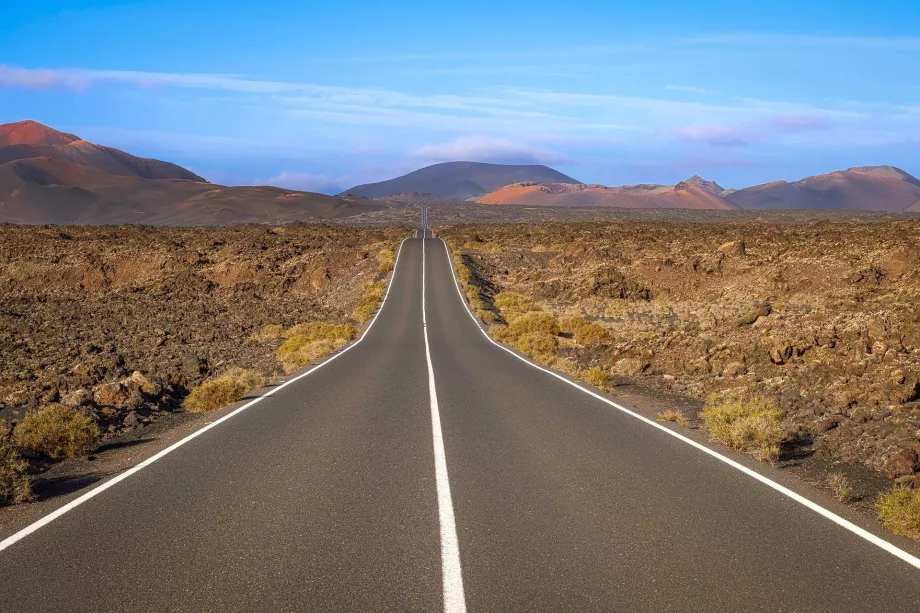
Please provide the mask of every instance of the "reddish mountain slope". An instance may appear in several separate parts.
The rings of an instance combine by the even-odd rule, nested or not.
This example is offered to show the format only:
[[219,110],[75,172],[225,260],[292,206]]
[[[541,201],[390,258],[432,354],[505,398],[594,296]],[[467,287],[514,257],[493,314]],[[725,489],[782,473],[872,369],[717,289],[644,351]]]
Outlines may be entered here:
[[751,187],[726,195],[727,199],[743,208],[764,209],[831,209],[900,212],[920,203],[920,181],[904,171],[890,166],[856,167],[827,174],[813,176],[793,183],[779,181]]
[[91,167],[47,158],[30,158],[0,164],[0,222],[40,224],[115,224],[132,223],[170,225],[222,225],[236,223],[272,223],[344,216],[390,208],[392,203],[344,198],[292,191],[273,187],[225,187],[209,183],[183,180],[150,179],[106,173]]
[[177,165],[153,159],[137,157],[117,149],[93,144],[74,135],[60,132],[34,121],[23,121],[14,123],[0,125],[0,164],[16,160],[44,157],[54,160],[79,164],[112,174],[153,179],[179,179],[203,182],[203,178]]
[[559,183],[524,183],[509,184],[478,199],[481,204],[516,204],[538,206],[552,206],[637,208],[732,209],[738,208],[724,199],[692,183],[683,182],[674,186],[644,185],[617,187]]

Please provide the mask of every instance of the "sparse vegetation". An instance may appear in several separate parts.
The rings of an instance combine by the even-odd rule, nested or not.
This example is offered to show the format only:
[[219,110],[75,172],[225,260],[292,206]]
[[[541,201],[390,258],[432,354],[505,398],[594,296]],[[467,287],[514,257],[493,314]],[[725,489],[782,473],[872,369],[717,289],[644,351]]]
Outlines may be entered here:
[[31,499],[32,495],[27,463],[21,459],[10,442],[5,437],[0,437],[0,506],[24,502]]
[[836,472],[828,476],[827,481],[827,485],[832,491],[836,499],[841,502],[848,502],[850,495],[850,487],[848,479],[842,473]]
[[587,371],[584,378],[590,384],[603,390],[607,389],[609,380],[610,378],[607,372],[594,366]]
[[365,323],[372,318],[385,294],[386,290],[386,282],[381,280],[376,282],[368,282],[364,284],[364,292],[362,296],[359,300],[353,312],[353,317],[360,323]]
[[56,460],[80,457],[92,451],[98,443],[100,432],[91,418],[72,408],[59,404],[51,404],[27,414],[14,430],[13,441],[15,445],[37,452]]
[[525,296],[519,293],[507,291],[503,291],[495,295],[493,302],[495,306],[499,309],[505,321],[510,322],[517,317],[532,311],[539,311],[540,309],[536,304]]
[[896,534],[908,537],[920,541],[920,490],[897,487],[884,493],[879,497],[878,506],[879,517],[886,527]]
[[286,372],[297,370],[343,346],[357,336],[357,329],[348,323],[339,325],[320,322],[295,325],[287,331],[285,335],[287,339],[278,349],[276,355]]
[[682,411],[674,409],[669,409],[657,413],[656,417],[656,421],[661,422],[674,422],[681,426],[686,427],[689,425],[689,420],[686,415]]
[[221,375],[207,380],[199,386],[192,389],[184,403],[187,410],[193,412],[209,412],[239,401],[250,391],[264,384],[264,378],[256,371],[233,367]]
[[494,311],[482,308],[478,308],[476,312],[476,316],[485,323],[490,325],[496,323],[499,319],[498,315]]
[[250,339],[257,341],[263,341],[276,340],[284,337],[284,329],[282,325],[278,324],[266,324],[257,332],[251,335]]
[[577,343],[586,346],[595,345],[609,340],[610,335],[607,329],[602,325],[592,322],[581,316],[570,317],[561,318],[559,321],[560,328],[564,331],[572,334]]
[[759,460],[773,460],[778,457],[784,436],[782,425],[783,413],[770,401],[761,397],[746,399],[734,396],[723,396],[713,395],[701,415],[705,428],[716,439],[735,449],[751,453]]
[[387,273],[393,270],[395,266],[396,256],[392,249],[387,248],[380,251],[377,256],[378,262],[378,272],[383,273]]

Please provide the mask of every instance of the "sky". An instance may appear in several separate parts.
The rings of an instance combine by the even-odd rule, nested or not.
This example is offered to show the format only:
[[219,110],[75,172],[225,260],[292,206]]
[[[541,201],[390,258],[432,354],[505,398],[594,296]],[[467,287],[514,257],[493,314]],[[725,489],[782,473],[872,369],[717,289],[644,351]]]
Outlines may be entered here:
[[212,181],[227,184],[267,184],[332,193],[360,183],[386,179],[432,163],[455,160],[547,164],[583,182],[608,184],[674,183],[695,174],[737,188],[779,179],[791,180],[853,166],[891,164],[920,176],[920,1],[722,1],[493,2],[336,1],[100,2],[45,0],[4,5],[0,37],[0,122],[33,119],[94,142],[181,164]]

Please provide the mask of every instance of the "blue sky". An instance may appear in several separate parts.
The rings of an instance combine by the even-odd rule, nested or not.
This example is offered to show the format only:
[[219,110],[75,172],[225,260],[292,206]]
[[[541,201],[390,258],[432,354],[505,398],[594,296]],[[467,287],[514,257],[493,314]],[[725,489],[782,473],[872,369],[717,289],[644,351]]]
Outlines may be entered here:
[[49,1],[5,5],[0,38],[0,122],[31,118],[96,142],[180,163],[219,183],[274,183],[298,189],[333,191],[363,182],[385,179],[434,162],[458,159],[515,163],[546,163],[586,182],[617,184],[644,182],[672,183],[696,173],[732,188],[860,165],[893,164],[920,175],[920,1],[709,2],[456,2],[173,2],[61,2]]

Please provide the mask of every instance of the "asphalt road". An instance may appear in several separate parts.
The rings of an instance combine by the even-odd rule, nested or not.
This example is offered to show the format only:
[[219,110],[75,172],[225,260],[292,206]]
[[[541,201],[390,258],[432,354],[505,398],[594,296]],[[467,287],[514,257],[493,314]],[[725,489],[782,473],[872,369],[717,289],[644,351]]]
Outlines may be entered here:
[[[386,305],[361,343],[320,369],[245,410],[0,552],[0,611],[440,611],[445,608],[442,568],[457,562],[462,573],[461,599],[450,603],[456,611],[586,611],[920,611],[920,571],[737,470],[525,364],[489,342],[468,315],[456,289],[442,241],[416,238],[404,243]],[[444,484],[447,474],[459,554],[445,550]],[[437,435],[433,436],[434,415],[440,415],[446,473],[436,475]],[[423,258],[427,328],[422,326]],[[432,407],[431,380],[436,381],[437,407]]]

